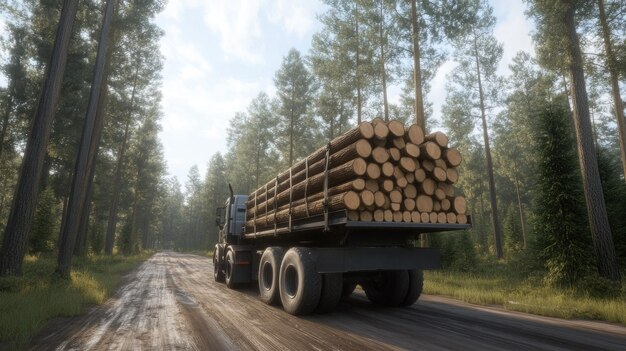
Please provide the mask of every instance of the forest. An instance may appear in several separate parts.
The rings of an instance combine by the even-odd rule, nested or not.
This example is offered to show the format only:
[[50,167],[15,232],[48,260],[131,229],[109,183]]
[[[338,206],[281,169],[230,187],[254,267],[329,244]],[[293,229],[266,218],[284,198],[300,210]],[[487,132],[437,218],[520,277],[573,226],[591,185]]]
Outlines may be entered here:
[[[262,91],[231,118],[227,134],[227,152],[200,156],[198,164],[209,158],[206,175],[193,166],[184,180],[169,176],[160,138],[162,57],[158,45],[164,33],[155,22],[155,16],[166,6],[164,0],[1,1],[7,29],[2,40],[1,72],[7,82],[0,90],[0,275],[19,275],[25,254],[57,254],[57,272],[67,276],[73,256],[131,254],[147,250],[210,250],[216,241],[215,210],[227,199],[229,182],[238,194],[250,193],[283,170],[358,123],[376,118],[419,124],[427,131],[444,131],[463,156],[459,185],[471,211],[473,228],[467,232],[429,236],[429,244],[442,250],[446,268],[472,272],[481,262],[498,260],[520,264],[526,272],[538,272],[547,284],[570,286],[590,277],[618,282],[626,267],[626,128],[621,94],[626,84],[626,2],[619,0],[528,0],[526,14],[536,25],[533,38],[535,52],[518,52],[510,66],[510,76],[497,73],[504,47],[494,36],[496,18],[487,0],[324,0],[324,11],[317,15],[322,28],[313,36],[309,52],[288,51],[274,77],[275,95]],[[454,61],[454,68],[446,78],[446,97],[439,112],[427,98],[433,78],[443,62]],[[390,86],[402,86],[400,102],[389,102]]]

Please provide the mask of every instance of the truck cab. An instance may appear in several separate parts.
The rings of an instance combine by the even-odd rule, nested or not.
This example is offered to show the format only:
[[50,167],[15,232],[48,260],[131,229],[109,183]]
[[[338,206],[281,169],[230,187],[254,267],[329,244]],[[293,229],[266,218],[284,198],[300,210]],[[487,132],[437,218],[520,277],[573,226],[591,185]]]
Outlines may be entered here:
[[224,244],[239,244],[243,234],[246,218],[246,202],[249,196],[245,195],[233,195],[226,200],[224,207],[220,207],[216,209],[216,223],[219,227],[218,242]]

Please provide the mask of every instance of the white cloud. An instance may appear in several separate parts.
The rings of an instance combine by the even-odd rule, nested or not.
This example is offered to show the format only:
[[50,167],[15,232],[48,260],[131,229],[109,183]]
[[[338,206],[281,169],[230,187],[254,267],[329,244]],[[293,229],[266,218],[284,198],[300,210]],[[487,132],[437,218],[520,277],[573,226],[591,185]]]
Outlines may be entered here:
[[512,62],[512,58],[520,51],[525,51],[534,54],[531,33],[533,27],[530,20],[527,19],[524,13],[526,9],[521,0],[507,1],[503,4],[498,1],[494,2],[495,11],[498,18],[498,22],[494,30],[494,35],[499,42],[503,44],[503,57],[500,63],[499,74],[508,74],[508,65]]
[[282,25],[287,32],[296,35],[300,38],[304,38],[307,34],[311,32],[317,21],[314,15],[319,10],[320,4],[318,1],[297,0],[278,0],[273,1],[267,12],[267,17],[270,22]]

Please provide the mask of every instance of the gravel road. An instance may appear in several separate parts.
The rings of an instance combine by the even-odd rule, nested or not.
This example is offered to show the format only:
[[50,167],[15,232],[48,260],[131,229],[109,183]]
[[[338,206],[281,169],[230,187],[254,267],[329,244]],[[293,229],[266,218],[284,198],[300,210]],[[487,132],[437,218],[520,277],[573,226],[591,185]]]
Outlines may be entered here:
[[290,316],[280,308],[264,305],[257,297],[258,291],[251,287],[235,291],[213,281],[211,259],[199,256],[169,252],[163,252],[155,255],[128,276],[125,284],[112,299],[103,305],[93,308],[84,316],[52,322],[31,344],[33,350],[322,350],[583,350],[626,350],[626,327],[598,322],[561,320],[506,311],[498,308],[476,306],[441,297],[424,296],[411,308],[395,309],[378,308],[369,303],[362,292],[358,290],[333,313],[300,317]]

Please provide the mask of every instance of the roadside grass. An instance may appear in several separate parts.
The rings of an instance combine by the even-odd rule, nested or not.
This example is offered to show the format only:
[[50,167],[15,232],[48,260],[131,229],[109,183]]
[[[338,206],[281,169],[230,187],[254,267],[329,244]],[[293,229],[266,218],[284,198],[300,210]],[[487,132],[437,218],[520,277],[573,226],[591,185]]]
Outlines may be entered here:
[[524,312],[540,315],[570,319],[582,319],[599,320],[626,324],[626,283],[622,283],[621,289],[615,289],[611,292],[604,291],[597,291],[603,289],[602,285],[588,288],[583,287],[578,289],[563,289],[546,286],[538,276],[522,277],[507,269],[499,269],[495,268],[472,273],[446,270],[425,272],[424,293],[447,296],[467,302],[482,305],[496,305],[509,310]]
[[82,314],[89,305],[101,304],[115,292],[124,274],[151,256],[151,252],[133,256],[115,256],[92,255],[82,258],[74,258],[71,279],[63,279],[55,275],[56,257],[51,255],[29,256],[25,258],[22,277],[0,277],[0,349],[21,349],[26,347],[30,337],[38,333],[48,320],[57,317],[68,317]]

